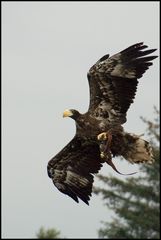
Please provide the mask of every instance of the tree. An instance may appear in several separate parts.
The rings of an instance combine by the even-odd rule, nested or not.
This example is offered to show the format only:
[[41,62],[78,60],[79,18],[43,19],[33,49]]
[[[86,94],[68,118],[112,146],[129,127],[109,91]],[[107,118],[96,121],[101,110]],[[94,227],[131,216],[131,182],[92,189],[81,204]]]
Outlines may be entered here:
[[39,231],[36,235],[38,239],[56,239],[60,238],[60,232],[53,228],[45,230],[44,227],[41,227]]
[[106,188],[98,188],[98,187],[94,189],[95,194],[101,194],[106,205],[108,209],[112,209],[114,213],[114,217],[112,218],[110,222],[104,222],[102,227],[98,233],[100,238],[123,239],[160,239],[160,231],[159,216],[160,208],[159,201],[160,203],[159,194],[159,132],[159,127],[158,118],[159,112],[155,109],[157,117],[153,122],[142,118],[147,127],[147,131],[146,132],[150,139],[153,147],[154,153],[155,163],[152,165],[140,165],[141,174],[136,177],[130,177],[123,181],[123,180],[112,176],[106,177],[102,175],[98,175],[98,177],[102,182],[106,184]]

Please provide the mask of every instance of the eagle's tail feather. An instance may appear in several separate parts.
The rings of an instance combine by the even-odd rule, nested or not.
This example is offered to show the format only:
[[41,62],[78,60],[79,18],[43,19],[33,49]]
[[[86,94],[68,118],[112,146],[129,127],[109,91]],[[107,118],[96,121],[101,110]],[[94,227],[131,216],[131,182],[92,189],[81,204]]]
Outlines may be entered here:
[[126,152],[123,155],[123,157],[127,160],[132,163],[145,163],[152,164],[154,161],[153,153],[151,145],[146,140],[142,139],[139,135],[131,134],[126,134],[126,138],[128,143],[127,146]]

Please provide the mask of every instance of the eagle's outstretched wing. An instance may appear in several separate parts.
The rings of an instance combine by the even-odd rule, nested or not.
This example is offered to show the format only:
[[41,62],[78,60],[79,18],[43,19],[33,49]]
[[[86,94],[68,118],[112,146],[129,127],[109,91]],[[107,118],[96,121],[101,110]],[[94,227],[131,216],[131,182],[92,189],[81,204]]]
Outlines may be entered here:
[[65,194],[69,195],[72,199],[73,198],[77,203],[79,198],[87,204],[90,199],[91,194],[92,190],[93,180],[93,174],[97,173],[102,166],[100,156],[99,146],[97,144],[90,141],[86,141],[79,137],[75,136],[67,145],[63,150],[59,152],[56,156],[49,161],[47,169],[48,171],[48,177],[52,178],[53,182],[58,189]]
[[95,65],[91,67],[88,74],[88,78],[90,90],[90,98],[89,113],[95,117],[100,119],[103,118],[107,118],[111,122],[118,122],[122,124],[126,122],[126,113],[130,105],[134,99],[138,83],[137,79],[141,78],[143,74],[149,67],[152,63],[151,61],[158,56],[145,56],[152,53],[157,49],[143,50],[148,47],[142,43],[137,43],[118,53],[114,55],[109,58],[109,55],[106,55],[97,61]]

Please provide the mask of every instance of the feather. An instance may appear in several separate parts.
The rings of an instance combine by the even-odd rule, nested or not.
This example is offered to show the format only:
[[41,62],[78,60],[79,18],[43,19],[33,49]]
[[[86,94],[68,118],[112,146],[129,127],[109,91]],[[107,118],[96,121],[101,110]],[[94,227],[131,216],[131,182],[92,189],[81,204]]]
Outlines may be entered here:
[[98,172],[102,166],[99,154],[99,146],[95,143],[88,141],[87,142],[83,139],[79,138],[76,135],[68,145],[53,158],[49,161],[48,166],[48,176],[52,179],[54,184],[58,189],[58,190],[71,197],[78,203],[78,197],[87,204],[90,198],[92,190],[93,178],[92,174]]
[[77,110],[71,109],[64,112],[63,116],[72,118],[76,124],[76,133],[74,138],[54,157],[48,162],[47,171],[49,176],[59,191],[67,195],[78,203],[80,199],[88,205],[92,192],[92,188],[94,180],[94,175],[98,173],[104,162],[108,163],[117,173],[120,173],[112,162],[112,156],[122,156],[132,163],[153,163],[153,158],[152,149],[149,143],[135,134],[129,134],[125,132],[122,126],[126,121],[126,114],[135,97],[137,89],[138,81],[146,71],[152,64],[152,61],[158,56],[148,56],[157,49],[147,49],[147,45],[139,42],[110,57],[108,53],[98,60],[90,69],[87,75],[89,85],[90,97],[89,110],[84,114],[80,114]]

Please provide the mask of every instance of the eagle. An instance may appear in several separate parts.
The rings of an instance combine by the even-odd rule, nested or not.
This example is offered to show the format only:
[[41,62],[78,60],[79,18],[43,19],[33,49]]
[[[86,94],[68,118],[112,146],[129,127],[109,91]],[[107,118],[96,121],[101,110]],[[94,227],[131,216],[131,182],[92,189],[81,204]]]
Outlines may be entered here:
[[94,179],[94,175],[98,173],[104,163],[109,164],[113,169],[119,173],[111,159],[116,156],[121,156],[131,163],[154,163],[152,148],[149,143],[138,135],[124,131],[123,125],[126,121],[127,112],[135,97],[138,81],[146,71],[152,64],[152,61],[158,56],[148,56],[157,49],[147,49],[148,46],[141,42],[129,47],[110,57],[108,53],[100,59],[89,69],[87,76],[89,85],[90,99],[88,111],[83,114],[74,109],[68,109],[63,112],[63,117],[70,117],[75,121],[76,129],[75,137],[55,156],[48,162],[47,169],[48,174],[59,191],[69,196],[78,203],[80,199],[88,205],[91,196]]

